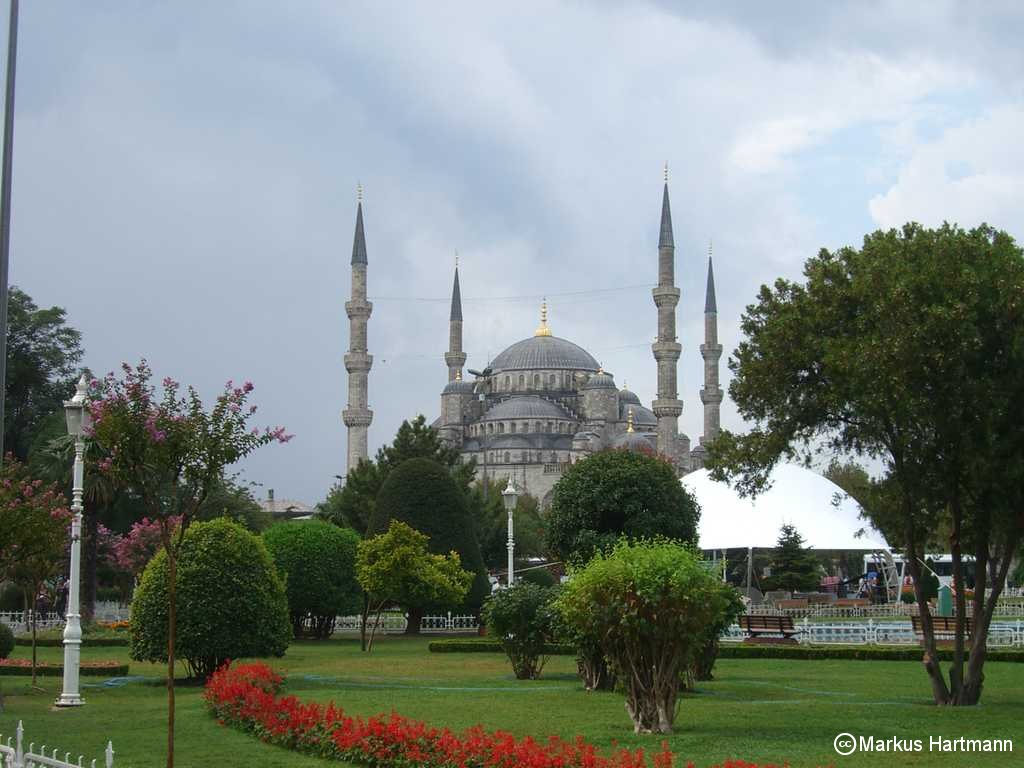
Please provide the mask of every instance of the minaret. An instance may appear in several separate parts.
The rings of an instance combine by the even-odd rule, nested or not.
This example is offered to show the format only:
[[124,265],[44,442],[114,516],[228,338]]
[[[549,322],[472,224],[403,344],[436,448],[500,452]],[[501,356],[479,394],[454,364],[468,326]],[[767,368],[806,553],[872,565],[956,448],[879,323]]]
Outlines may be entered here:
[[718,343],[717,320],[717,310],[711,248],[709,243],[709,251],[705,309],[705,341],[699,348],[704,361],[704,385],[699,394],[704,407],[704,431],[700,441],[701,445],[715,439],[720,431],[720,405],[723,399],[723,392],[719,385],[719,363],[723,347]]
[[443,357],[448,368],[448,381],[452,382],[461,377],[462,368],[465,363],[467,356],[463,350],[463,339],[462,330],[463,322],[458,267],[458,256],[456,252],[454,280],[452,292],[449,325],[449,350]]
[[683,408],[682,401],[678,399],[677,382],[677,365],[681,352],[681,346],[676,340],[676,309],[680,296],[680,291],[674,284],[674,244],[668,188],[668,168],[666,163],[658,252],[659,256],[658,286],[651,290],[658,315],[658,336],[652,347],[653,355],[657,363],[657,396],[652,409],[657,418],[657,449],[659,453],[670,458],[680,468],[682,457],[678,456],[678,420]]
[[367,324],[372,311],[372,305],[367,299],[367,253],[364,234],[362,207],[362,186],[357,188],[357,214],[351,264],[351,300],[344,305],[350,324],[350,348],[343,360],[348,374],[348,406],[341,414],[348,431],[347,470],[351,471],[357,466],[360,460],[368,458],[368,428],[372,421],[373,413],[368,407],[368,373],[372,366],[373,358],[367,352]]

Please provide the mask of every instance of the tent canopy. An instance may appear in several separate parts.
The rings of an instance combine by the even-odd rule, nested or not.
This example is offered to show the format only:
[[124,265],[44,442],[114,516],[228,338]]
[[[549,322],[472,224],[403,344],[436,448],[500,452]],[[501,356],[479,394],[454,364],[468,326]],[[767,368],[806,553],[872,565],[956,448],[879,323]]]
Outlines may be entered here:
[[[775,467],[770,476],[771,488],[754,499],[742,498],[726,484],[712,481],[706,469],[685,475],[680,481],[699,501],[702,511],[699,528],[699,546],[704,550],[754,547],[769,548],[776,547],[782,524],[793,524],[809,547],[826,550],[889,550],[884,538],[868,521],[860,518],[860,506],[844,494],[840,488],[826,478],[808,469],[790,464],[782,464]],[[837,506],[834,501],[838,493],[841,498]]]

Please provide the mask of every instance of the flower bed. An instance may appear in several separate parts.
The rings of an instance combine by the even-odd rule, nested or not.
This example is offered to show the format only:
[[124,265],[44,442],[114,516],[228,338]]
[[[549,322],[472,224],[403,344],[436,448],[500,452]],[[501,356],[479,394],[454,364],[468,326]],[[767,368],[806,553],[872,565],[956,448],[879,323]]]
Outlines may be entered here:
[[[102,676],[119,677],[128,675],[129,665],[113,661],[103,661],[99,662],[80,662],[80,676]],[[0,675],[31,675],[31,659],[18,659],[6,659],[0,660]],[[61,676],[63,672],[63,666],[59,664],[41,663],[36,664],[37,676]]]
[[[434,768],[644,768],[671,768],[679,763],[663,742],[660,750],[648,756],[644,750],[617,749],[605,755],[579,737],[570,742],[554,736],[543,742],[527,737],[519,739],[503,731],[488,732],[478,725],[458,734],[445,729],[434,728],[394,713],[369,717],[349,716],[333,704],[303,703],[293,696],[278,696],[282,679],[264,664],[224,665],[209,679],[204,696],[208,709],[220,722],[254,734],[263,741],[319,757],[346,761],[374,768],[388,768],[413,765]],[[714,768],[759,768],[741,760],[729,760]]]

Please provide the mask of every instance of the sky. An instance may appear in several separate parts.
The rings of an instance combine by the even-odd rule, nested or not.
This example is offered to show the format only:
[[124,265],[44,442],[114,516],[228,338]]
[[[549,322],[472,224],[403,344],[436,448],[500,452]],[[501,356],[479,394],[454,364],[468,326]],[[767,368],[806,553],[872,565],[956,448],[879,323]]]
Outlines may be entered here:
[[[345,469],[346,435],[339,415],[347,401],[347,301],[357,185],[362,183],[369,268],[371,453],[391,439],[403,419],[439,413],[454,253],[459,251],[468,367],[481,368],[505,347],[533,333],[546,294],[553,333],[582,345],[649,404],[657,385],[651,350],[663,166],[669,166],[679,304],[681,432],[700,437],[704,283],[709,243],[713,243],[724,383],[743,311],[763,283],[800,278],[803,263],[820,249],[859,245],[865,233],[915,220],[934,227],[946,219],[969,228],[984,221],[1024,239],[1024,7],[1015,2],[530,2],[518,3],[192,2],[53,1],[22,3],[18,54],[10,279],[42,306],[61,305],[82,334],[86,365],[99,374],[145,357],[159,379],[168,374],[212,399],[227,380],[252,380],[260,425],[285,425],[294,440],[262,448],[239,467],[258,490],[315,504]],[[722,426],[739,431],[745,426],[727,396]]]

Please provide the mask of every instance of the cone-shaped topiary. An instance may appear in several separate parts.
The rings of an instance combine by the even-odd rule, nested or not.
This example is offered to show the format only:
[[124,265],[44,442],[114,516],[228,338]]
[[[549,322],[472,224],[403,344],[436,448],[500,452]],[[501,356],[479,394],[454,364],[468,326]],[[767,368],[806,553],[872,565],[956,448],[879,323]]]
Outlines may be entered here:
[[[283,655],[291,638],[288,608],[284,585],[261,538],[226,518],[204,523],[195,523],[187,530],[177,563],[177,614],[176,655],[184,660],[190,676],[206,678],[225,660],[243,657]],[[131,619],[131,658],[138,661],[161,662],[167,659],[167,555],[162,549],[148,564],[135,591]]]
[[[474,574],[474,580],[462,608],[474,614],[479,611],[484,599],[491,591],[474,531],[473,522],[468,512],[464,496],[447,468],[429,459],[415,458],[404,461],[392,470],[380,491],[368,528],[369,536],[385,532],[392,519],[401,521],[429,537],[428,548],[431,553],[446,554],[453,550],[459,553],[462,567]],[[410,610],[410,619],[417,618],[434,606],[402,606]],[[418,622],[410,621],[410,627],[414,632],[418,627]]]

